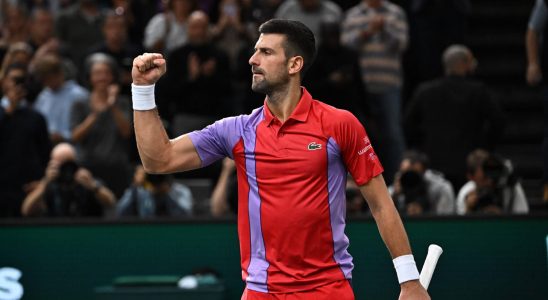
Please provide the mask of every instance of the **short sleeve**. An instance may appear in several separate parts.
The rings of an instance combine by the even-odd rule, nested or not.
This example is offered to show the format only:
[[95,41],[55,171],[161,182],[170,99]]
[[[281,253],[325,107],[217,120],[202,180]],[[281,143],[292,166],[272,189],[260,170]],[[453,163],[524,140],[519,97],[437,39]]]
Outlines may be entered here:
[[202,162],[202,168],[214,162],[227,156],[232,158],[232,149],[241,136],[241,122],[240,117],[230,117],[217,121],[201,130],[195,131],[188,134]]
[[356,184],[360,186],[366,184],[369,180],[383,172],[383,168],[372,146],[369,138],[364,128],[354,115],[347,111],[340,110],[339,122],[335,125],[334,132],[334,138],[340,148],[342,157],[345,165],[347,169],[355,180]]

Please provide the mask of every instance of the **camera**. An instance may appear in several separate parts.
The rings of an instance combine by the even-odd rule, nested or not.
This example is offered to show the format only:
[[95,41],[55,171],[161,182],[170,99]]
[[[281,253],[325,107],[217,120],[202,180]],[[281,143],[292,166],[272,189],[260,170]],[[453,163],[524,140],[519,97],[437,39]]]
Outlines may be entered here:
[[419,204],[423,211],[428,211],[430,208],[430,200],[429,200],[427,184],[422,174],[413,170],[409,170],[402,173],[400,177],[400,183],[406,206],[412,203]]
[[61,184],[68,185],[73,184],[75,181],[75,175],[79,168],[80,168],[78,164],[74,161],[66,161],[59,166],[59,174],[57,178],[57,182]]
[[477,193],[478,201],[475,210],[481,210],[489,206],[495,205],[503,209],[504,205],[504,190],[507,188],[513,188],[517,183],[518,179],[512,171],[510,167],[506,165],[503,159],[496,155],[490,155],[483,163],[481,167],[486,179],[488,179],[490,184],[483,186],[477,188]]

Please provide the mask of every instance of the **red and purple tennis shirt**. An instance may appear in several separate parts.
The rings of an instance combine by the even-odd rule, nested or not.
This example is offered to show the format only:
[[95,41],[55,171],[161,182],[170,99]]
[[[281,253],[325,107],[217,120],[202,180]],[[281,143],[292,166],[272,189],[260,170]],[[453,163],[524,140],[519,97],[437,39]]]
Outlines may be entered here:
[[238,229],[240,244],[242,275],[248,289],[260,292],[285,293],[308,290],[338,280],[351,279],[353,266],[351,255],[347,251],[349,241],[344,232],[346,209],[345,192],[347,172],[351,174],[358,185],[363,185],[383,171],[382,167],[361,124],[350,112],[338,109],[313,99],[303,87],[300,101],[289,119],[283,124],[271,113],[266,104],[247,115],[225,118],[203,129],[189,134],[204,166],[227,156],[233,158],[237,166],[238,182]]

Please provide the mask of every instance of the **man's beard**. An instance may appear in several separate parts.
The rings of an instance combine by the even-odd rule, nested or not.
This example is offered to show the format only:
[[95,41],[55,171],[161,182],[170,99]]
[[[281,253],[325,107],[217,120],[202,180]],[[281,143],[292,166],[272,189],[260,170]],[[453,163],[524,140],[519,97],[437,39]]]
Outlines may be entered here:
[[270,95],[275,91],[289,82],[289,77],[283,78],[276,78],[276,80],[267,80],[264,74],[265,73],[262,74],[263,78],[256,80],[258,81],[252,80],[252,85],[251,87],[254,92]]
[[256,82],[255,80],[252,80],[252,85],[251,87],[254,92],[265,94],[269,94],[272,90],[272,87],[263,75],[263,76],[262,80]]

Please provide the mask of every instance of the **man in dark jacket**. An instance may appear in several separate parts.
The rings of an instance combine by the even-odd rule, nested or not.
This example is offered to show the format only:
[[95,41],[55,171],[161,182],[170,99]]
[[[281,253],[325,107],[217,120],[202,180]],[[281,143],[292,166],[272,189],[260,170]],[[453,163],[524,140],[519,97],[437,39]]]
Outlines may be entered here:
[[432,168],[443,172],[453,185],[455,189],[459,189],[465,182],[465,158],[468,153],[477,148],[483,148],[493,150],[503,131],[504,117],[500,105],[493,99],[488,90],[483,84],[469,77],[474,71],[477,63],[472,53],[467,47],[460,45],[452,45],[446,49],[443,55],[443,61],[446,77],[427,82],[418,87],[412,100],[405,113],[404,126],[410,147],[419,148],[430,157]]

